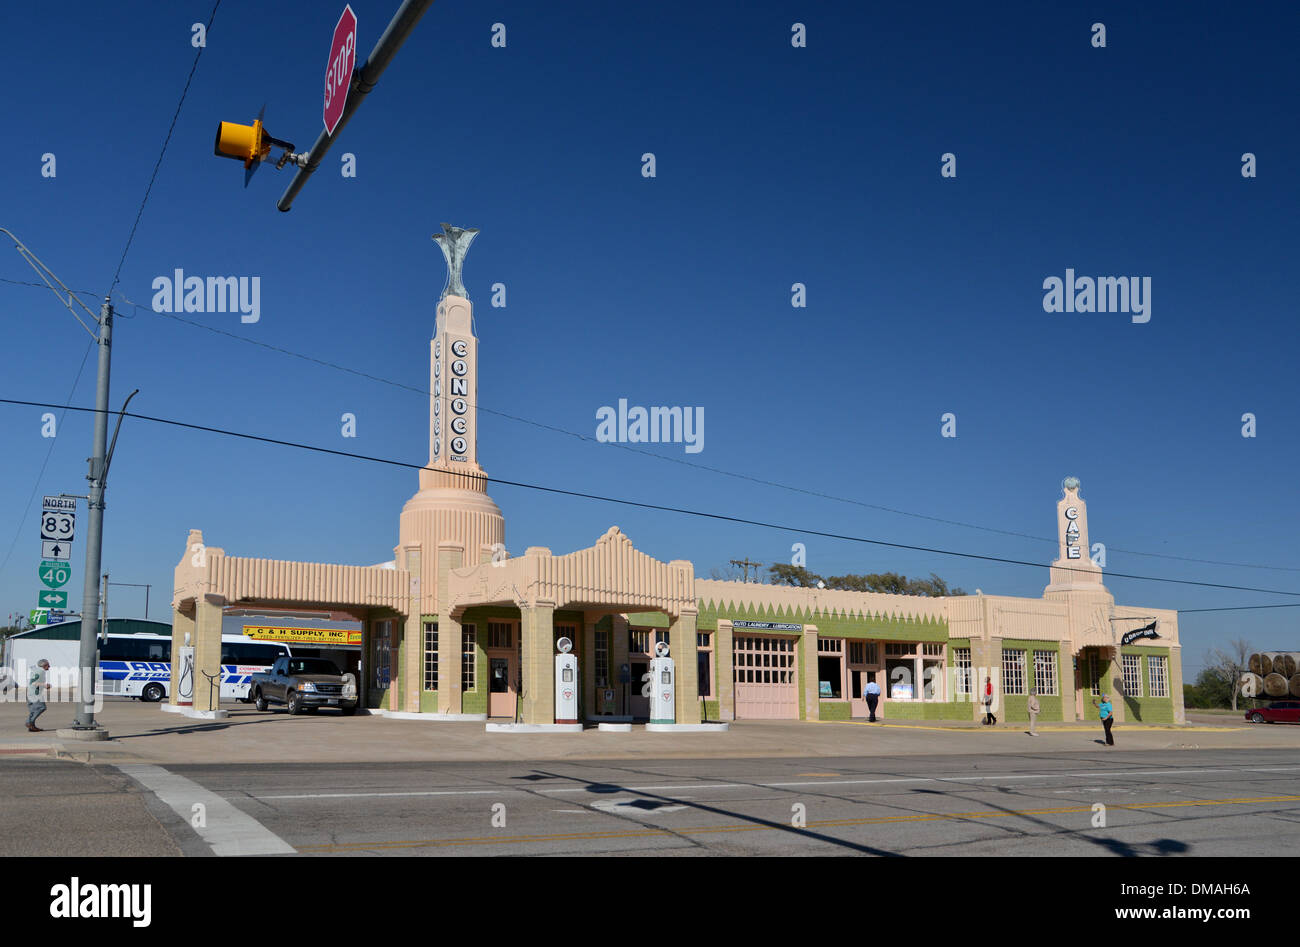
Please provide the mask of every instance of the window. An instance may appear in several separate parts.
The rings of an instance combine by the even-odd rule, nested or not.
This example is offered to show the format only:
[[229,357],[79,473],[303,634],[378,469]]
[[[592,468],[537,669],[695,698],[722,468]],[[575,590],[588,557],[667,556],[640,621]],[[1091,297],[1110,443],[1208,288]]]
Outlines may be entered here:
[[171,661],[171,639],[164,637],[125,637],[111,636],[101,649],[99,660],[122,661],[167,662]]
[[733,673],[735,682],[741,684],[791,684],[795,682],[795,655],[794,642],[789,639],[776,639],[754,636],[736,636],[733,641],[734,655]]
[[512,646],[512,624],[505,622],[488,622],[488,638],[487,647],[507,649]]
[[944,697],[943,679],[945,666],[944,653],[946,646],[943,642],[885,642],[885,667],[889,698],[895,700],[912,700],[943,701]]
[[424,690],[433,691],[438,690],[438,626],[436,622],[425,622],[424,627]]
[[230,665],[259,666],[269,667],[279,657],[287,653],[287,648],[283,645],[266,643],[224,642],[222,646],[222,663]]
[[595,686],[602,688],[607,687],[609,683],[609,632],[597,630],[595,634]]
[[972,692],[972,672],[971,649],[967,648],[954,649],[956,672],[956,691],[958,695],[970,696]]
[[1036,693],[1041,696],[1053,696],[1058,695],[1057,680],[1057,653],[1052,651],[1034,650],[1034,684]]
[[645,654],[650,652],[649,637],[649,631],[645,629],[633,629],[629,628],[628,649],[631,654]]
[[1002,677],[1003,693],[1010,695],[1020,695],[1025,693],[1026,651],[1019,649],[1002,649]]
[[699,697],[712,697],[712,635],[707,632],[697,632],[697,669],[698,689]]
[[477,636],[475,624],[467,624],[462,627],[462,692],[468,692],[476,689],[476,642]]
[[1148,659],[1149,685],[1149,696],[1154,697],[1169,697],[1167,682],[1166,657],[1159,655],[1150,655]]
[[1099,658],[1096,652],[1090,652],[1088,656],[1088,667],[1090,690],[1091,696],[1100,696],[1101,692],[1101,685],[1099,665]]
[[843,695],[843,639],[819,637],[817,641],[819,696],[826,699],[840,699]]
[[1136,654],[1122,654],[1122,661],[1123,683],[1125,697],[1142,697],[1141,676],[1141,656]]
[[567,637],[576,650],[578,642],[577,626],[571,625],[556,625],[554,628],[554,639],[553,644],[557,645],[556,650],[558,654],[558,642],[561,637]]
[[667,630],[661,629],[654,632],[654,640],[656,645],[660,643],[669,644],[669,631]]

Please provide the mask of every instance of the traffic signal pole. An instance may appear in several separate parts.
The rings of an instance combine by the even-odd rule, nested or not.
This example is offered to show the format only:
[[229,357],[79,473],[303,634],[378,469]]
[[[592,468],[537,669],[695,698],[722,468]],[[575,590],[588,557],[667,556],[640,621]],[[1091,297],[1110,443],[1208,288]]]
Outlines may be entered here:
[[74,719],[73,731],[97,731],[107,738],[107,733],[96,723],[94,713],[95,692],[96,646],[100,607],[100,578],[105,482],[107,470],[107,427],[108,421],[113,307],[106,298],[101,307],[99,320],[96,406],[90,465],[87,477],[89,483],[87,540],[78,668],[82,678],[79,684],[79,709]]
[[288,212],[294,200],[311,175],[318,167],[334,141],[341,133],[365,96],[374,89],[381,75],[434,0],[403,0],[402,4],[362,66],[354,71],[349,87],[347,100],[341,117],[332,136],[327,130],[322,132],[307,154],[306,158],[277,204],[279,211]]

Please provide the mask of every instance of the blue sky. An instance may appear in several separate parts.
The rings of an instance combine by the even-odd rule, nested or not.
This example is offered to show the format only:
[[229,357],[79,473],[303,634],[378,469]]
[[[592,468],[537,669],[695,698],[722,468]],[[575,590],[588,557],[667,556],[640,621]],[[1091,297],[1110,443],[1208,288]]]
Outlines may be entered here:
[[[112,402],[139,388],[132,411],[419,463],[427,459],[427,398],[249,344],[257,341],[421,388],[445,265],[430,237],[443,221],[481,229],[464,270],[478,325],[481,407],[584,435],[586,440],[480,411],[479,461],[502,478],[845,534],[1041,562],[1037,569],[898,550],[494,486],[510,547],[583,548],[616,523],[652,556],[692,559],[700,576],[736,557],[784,562],[802,540],[814,572],[935,572],[969,590],[1037,597],[1048,580],[1061,477],[1080,477],[1093,540],[1107,543],[1109,571],[1300,592],[1293,473],[1297,466],[1294,174],[1295,7],[1036,3],[875,8],[835,2],[474,4],[437,0],[287,215],[274,208],[291,175],[264,166],[245,190],[240,166],[211,155],[216,121],[250,121],[265,102],[268,130],[306,149],[320,132],[321,83],[339,4],[222,2],[118,284]],[[107,291],[195,53],[190,24],[209,19],[210,1],[12,7],[0,45],[16,84],[3,109],[13,137],[0,153],[1,219],[74,289]],[[152,583],[151,614],[162,615],[189,528],[233,554],[369,564],[389,558],[415,472],[127,420],[109,484],[104,565],[114,581]],[[90,417],[67,414],[42,479],[41,409],[0,404],[0,557],[0,614],[28,610],[37,592],[39,494],[83,491]],[[1,397],[63,403],[90,339],[46,290],[0,282]],[[189,274],[261,277],[261,321],[248,325],[230,313],[188,315],[236,340],[150,313],[151,281],[178,268]],[[594,441],[597,408],[628,402],[705,408],[705,450],[688,456],[679,444],[639,445],[657,458]],[[1151,277],[1151,322],[1139,326],[1123,313],[1044,313],[1042,281],[1069,268],[1081,275]],[[1189,678],[1207,647],[1241,635],[1264,647],[1296,647],[1296,609],[1189,614],[1181,620]],[[1119,603],[1183,609],[1289,602],[1294,597],[1109,578]],[[397,7],[397,0],[355,0],[362,60]],[[858,502],[810,496],[671,462],[676,459]],[[114,614],[143,612],[139,589],[112,590]],[[0,279],[34,279],[19,255],[6,248]],[[858,506],[859,502],[1027,535],[1014,536]],[[93,405],[93,353],[71,400]],[[77,545],[71,598],[79,605],[84,544]],[[507,284],[507,308],[487,304],[495,282]],[[942,153],[956,154],[957,178],[940,177]],[[807,285],[807,308],[791,308],[792,283]],[[957,415],[957,438],[939,436],[944,412]],[[1241,176],[1242,153],[1257,155],[1258,178]],[[1172,556],[1274,567],[1240,568],[1162,558]],[[1090,25],[1106,23],[1107,48],[1092,47]],[[806,24],[807,48],[790,46],[792,23]],[[342,413],[356,414],[358,437],[341,437]],[[1257,415],[1258,437],[1241,437],[1243,413]],[[506,48],[489,45],[494,22],[506,24]],[[56,155],[57,177],[41,177],[42,154]],[[340,159],[354,153],[358,176],[342,178]],[[655,153],[657,177],[641,176],[644,152]]]

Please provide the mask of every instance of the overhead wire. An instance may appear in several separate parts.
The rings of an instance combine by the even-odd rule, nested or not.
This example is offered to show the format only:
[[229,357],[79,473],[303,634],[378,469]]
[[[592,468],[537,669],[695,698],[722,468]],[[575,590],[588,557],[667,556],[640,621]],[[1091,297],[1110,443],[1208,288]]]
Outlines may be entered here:
[[[784,531],[801,535],[822,537],[905,550],[1042,569],[1042,563],[906,543],[902,543],[750,519],[742,517],[588,493],[492,476],[446,471],[454,476],[478,481],[621,505]],[[109,415],[116,415],[225,436],[415,470],[428,469],[426,465],[329,448],[189,422],[123,411],[109,411]],[[1281,590],[1167,577],[1108,572],[1108,577],[1300,597],[1300,591]],[[41,407],[55,407],[45,403],[0,397],[0,403]],[[1093,570],[1064,566],[1052,566],[1062,571],[1095,574]],[[73,406],[70,410],[93,412],[97,409]]]

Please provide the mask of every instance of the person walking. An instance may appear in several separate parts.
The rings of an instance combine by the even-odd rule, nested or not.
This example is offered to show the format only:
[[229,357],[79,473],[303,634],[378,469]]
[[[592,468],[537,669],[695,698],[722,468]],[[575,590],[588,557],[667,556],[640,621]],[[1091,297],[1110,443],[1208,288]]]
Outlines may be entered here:
[[881,691],[880,687],[873,678],[866,685],[864,689],[864,693],[869,712],[869,722],[876,722],[876,711]]
[[1112,734],[1113,716],[1113,708],[1110,702],[1108,694],[1102,694],[1100,703],[1095,699],[1091,702],[1098,708],[1101,721],[1103,725],[1105,733],[1105,741],[1107,746],[1114,746],[1114,742]]
[[44,732],[34,724],[36,720],[46,709],[46,703],[44,699],[51,686],[46,679],[46,673],[50,667],[47,659],[40,659],[31,673],[28,684],[27,695],[29,713],[26,723],[27,729],[32,732]]
[[986,725],[996,725],[997,721],[996,717],[993,712],[994,695],[993,688],[990,677],[986,677],[986,683],[983,701],[986,709],[985,720],[982,722]]
[[1029,715],[1029,735],[1035,737],[1039,736],[1036,732],[1036,720],[1041,710],[1041,707],[1035,692],[1032,688],[1028,694],[1027,707]]

